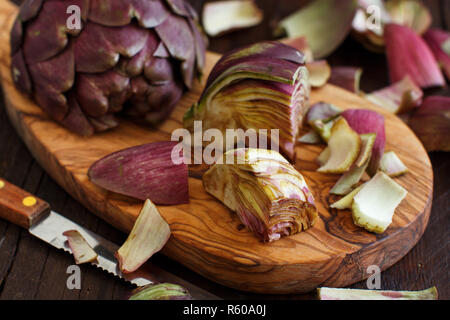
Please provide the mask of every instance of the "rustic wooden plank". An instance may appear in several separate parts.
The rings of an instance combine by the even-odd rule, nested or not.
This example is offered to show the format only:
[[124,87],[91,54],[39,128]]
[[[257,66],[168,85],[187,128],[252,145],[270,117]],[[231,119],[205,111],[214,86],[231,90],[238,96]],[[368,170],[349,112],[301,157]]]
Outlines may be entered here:
[[[73,258],[65,252],[49,246],[49,252],[41,274],[40,283],[34,299],[62,299],[66,288],[66,280],[68,276],[66,272],[68,266],[74,263]],[[45,174],[41,188],[43,189],[42,195],[52,204],[52,209],[59,212],[65,208],[69,198],[66,194],[62,193],[59,187]]]
[[0,295],[4,287],[5,282],[15,258],[17,249],[17,245],[19,240],[20,234],[20,228],[16,226],[10,224],[2,223],[2,230],[0,230],[0,291]]
[[[43,267],[47,258],[49,246],[44,243],[35,241],[34,237],[27,232],[26,230],[22,229],[15,258],[10,271],[6,280],[0,297],[6,296],[10,296],[14,299],[33,299],[38,288]],[[33,164],[30,171],[25,176],[25,182],[22,188],[36,195],[36,190],[41,182],[42,172],[37,164]]]
[[[11,226],[7,221],[0,220],[0,292],[1,294],[5,279],[13,262],[20,233],[20,229],[15,226]],[[7,147],[7,141],[11,141],[11,136],[16,136],[17,141],[19,138],[15,133],[7,118],[3,105],[0,109],[0,124],[0,141],[3,141],[0,145],[0,175],[6,177],[11,178],[11,174],[8,169],[10,168],[8,159],[12,150]],[[3,90],[0,89],[0,101],[3,101]],[[21,161],[22,165],[26,161]],[[11,171],[17,174],[17,171]],[[16,145],[19,146],[20,142]],[[8,176],[5,175],[8,172]]]
[[429,9],[432,16],[432,27],[437,28],[442,28],[443,24],[443,16],[441,10],[442,1],[440,0],[429,0],[423,2],[428,9]]
[[[66,272],[68,266],[74,263],[72,257],[63,251],[55,248],[49,248],[49,251],[47,259],[40,277],[39,286],[34,299],[55,300],[63,299],[65,291],[68,290],[66,284],[67,277],[70,276]],[[71,296],[72,299],[78,299],[78,291],[75,296]]]
[[441,0],[441,13],[443,22],[441,26],[441,28],[446,28],[444,29],[450,30],[450,2],[446,0]]

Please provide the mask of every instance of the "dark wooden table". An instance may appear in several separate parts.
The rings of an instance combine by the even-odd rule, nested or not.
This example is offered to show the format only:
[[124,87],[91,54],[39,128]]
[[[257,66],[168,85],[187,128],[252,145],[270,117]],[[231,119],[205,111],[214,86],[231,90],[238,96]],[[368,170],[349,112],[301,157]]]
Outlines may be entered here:
[[[68,290],[66,286],[67,275],[66,268],[74,262],[71,256],[36,239],[20,228],[4,221],[0,220],[0,299],[120,299],[125,297],[133,287],[124,282],[89,265],[81,265],[82,283],[80,290]],[[449,245],[450,153],[435,152],[430,154],[435,176],[432,212],[428,227],[419,243],[399,262],[381,274],[381,289],[398,290],[421,290],[434,285],[438,288],[440,299],[450,299],[449,278]],[[48,201],[54,210],[63,214],[103,236],[119,244],[125,240],[126,235],[116,230],[85,209],[54,182],[35,161],[10,124],[4,109],[3,97],[0,90],[0,176]],[[362,90],[369,91],[388,85],[388,79],[385,56],[371,53],[365,50],[350,37],[327,59],[333,65],[353,65],[363,67]],[[222,53],[232,48],[260,40],[271,39],[274,22],[301,6],[301,1],[275,0],[256,1],[266,14],[264,22],[257,27],[231,34],[211,40],[210,50]],[[152,259],[152,263],[183,279],[224,299],[315,299],[315,293],[300,295],[284,295],[280,296],[251,294],[230,289],[207,280],[179,264],[157,253]],[[427,0],[426,4],[430,8],[434,18],[433,26],[450,29],[450,0],[433,1]],[[204,0],[190,0],[199,13]],[[450,95],[449,89],[439,89],[426,93]],[[365,281],[350,286],[356,288],[366,288]]]

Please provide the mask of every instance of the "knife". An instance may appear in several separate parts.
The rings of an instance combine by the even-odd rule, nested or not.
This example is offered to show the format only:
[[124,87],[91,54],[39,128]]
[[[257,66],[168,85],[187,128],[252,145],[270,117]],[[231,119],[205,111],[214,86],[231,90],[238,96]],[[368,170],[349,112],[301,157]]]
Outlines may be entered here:
[[145,265],[133,273],[127,274],[123,274],[120,270],[114,254],[119,248],[119,246],[87,229],[77,224],[65,217],[51,210],[49,204],[41,199],[10,183],[3,179],[0,179],[0,218],[4,218],[10,222],[26,229],[34,236],[46,242],[59,249],[63,249],[67,252],[72,253],[70,248],[63,233],[68,230],[77,230],[95,251],[98,255],[97,260],[90,263],[97,267],[131,283],[140,286],[154,283],[163,282],[170,280],[186,287],[194,298],[201,299],[218,299],[220,298],[176,276],[153,265],[149,266]]

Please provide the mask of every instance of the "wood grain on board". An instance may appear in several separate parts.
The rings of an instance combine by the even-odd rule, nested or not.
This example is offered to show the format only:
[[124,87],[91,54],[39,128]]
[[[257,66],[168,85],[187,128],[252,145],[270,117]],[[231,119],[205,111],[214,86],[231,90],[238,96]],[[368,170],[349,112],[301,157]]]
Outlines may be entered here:
[[[312,91],[311,102],[323,101],[332,103],[343,108],[366,108],[378,111],[384,115],[386,123],[387,150],[394,150],[411,171],[407,174],[395,180],[408,191],[408,195],[397,209],[392,224],[386,232],[381,235],[372,234],[354,225],[349,211],[336,211],[328,206],[338,198],[327,193],[339,177],[315,172],[318,167],[314,160],[324,146],[298,145],[296,167],[305,177],[316,199],[320,217],[314,227],[306,231],[269,244],[263,244],[247,230],[240,228],[241,221],[236,216],[203,190],[201,179],[189,178],[190,204],[174,206],[159,206],[160,212],[171,226],[172,236],[163,250],[164,254],[208,278],[224,285],[242,290],[265,293],[294,293],[307,292],[318,286],[345,286],[367,278],[367,266],[375,264],[384,270],[402,258],[419,240],[427,224],[431,207],[433,176],[431,165],[427,153],[410,129],[399,119],[357,96],[328,84],[321,89]],[[13,85],[9,69],[9,30],[18,9],[5,0],[0,5],[0,72],[9,118],[19,134],[41,166],[70,194],[90,210],[115,227],[126,232],[130,230],[143,202],[105,191],[90,183],[86,175],[88,167],[97,159],[112,152],[134,145],[170,139],[172,130],[182,127],[182,116],[189,106],[196,101],[202,91],[202,84],[197,83],[192,90],[184,96],[171,116],[155,131],[121,119],[119,127],[111,131],[86,138],[71,133],[52,121],[27,97],[18,92]],[[206,72],[210,70],[220,56],[208,52]]]

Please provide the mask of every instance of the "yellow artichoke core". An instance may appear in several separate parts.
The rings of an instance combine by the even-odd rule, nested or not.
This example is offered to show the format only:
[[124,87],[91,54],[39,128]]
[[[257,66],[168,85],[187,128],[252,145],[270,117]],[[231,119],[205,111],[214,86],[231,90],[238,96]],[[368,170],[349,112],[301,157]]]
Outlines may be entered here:
[[267,203],[264,203],[264,195],[259,190],[259,188],[255,188],[255,186],[250,184],[245,181],[240,181],[238,185],[239,192],[242,194],[242,199],[244,204],[249,210],[252,214],[257,215],[264,224],[267,225],[269,221],[268,208]]

